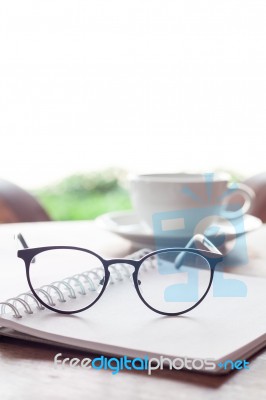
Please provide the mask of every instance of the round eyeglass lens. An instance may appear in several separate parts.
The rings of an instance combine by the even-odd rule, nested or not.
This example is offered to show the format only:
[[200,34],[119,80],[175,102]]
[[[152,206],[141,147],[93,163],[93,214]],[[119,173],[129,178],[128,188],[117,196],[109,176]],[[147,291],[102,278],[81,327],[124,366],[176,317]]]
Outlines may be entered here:
[[70,249],[55,249],[44,251],[35,256],[31,261],[29,271],[30,281],[33,288],[35,296],[56,311],[75,312],[89,306],[99,298],[103,290],[105,279],[105,270],[99,258],[85,251]]
[[205,294],[209,287],[212,275],[210,266],[208,260],[202,256],[188,251],[165,251],[153,255],[145,259],[142,263],[139,270],[137,278],[138,286],[142,299],[152,308],[160,312],[172,314],[185,312],[199,302]]

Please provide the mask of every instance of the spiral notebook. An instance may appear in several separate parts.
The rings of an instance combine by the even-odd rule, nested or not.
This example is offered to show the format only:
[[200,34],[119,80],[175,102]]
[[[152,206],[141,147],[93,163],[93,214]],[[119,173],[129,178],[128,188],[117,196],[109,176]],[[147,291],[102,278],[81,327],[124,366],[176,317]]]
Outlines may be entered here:
[[[167,318],[154,313],[141,302],[136,293],[131,281],[130,274],[125,265],[117,265],[112,272],[112,282],[107,288],[100,300],[91,308],[79,314],[71,315],[60,315],[42,307],[29,292],[19,294],[1,303],[0,334],[17,338],[59,345],[104,355],[136,357],[158,357],[163,356],[171,359],[180,358],[186,358],[206,360],[215,360],[216,366],[215,370],[205,372],[221,373],[226,372],[217,365],[227,360],[245,359],[266,346],[266,319],[265,308],[266,300],[266,279],[246,276],[241,276],[248,289],[247,297],[239,298],[235,297],[225,298],[214,297],[211,291],[205,300],[196,308],[189,313],[181,317]],[[131,258],[140,258],[147,250],[143,250],[132,254]],[[224,274],[224,279],[239,279],[239,275]],[[49,284],[46,288],[49,299]],[[77,290],[76,286],[72,284],[72,289]]]

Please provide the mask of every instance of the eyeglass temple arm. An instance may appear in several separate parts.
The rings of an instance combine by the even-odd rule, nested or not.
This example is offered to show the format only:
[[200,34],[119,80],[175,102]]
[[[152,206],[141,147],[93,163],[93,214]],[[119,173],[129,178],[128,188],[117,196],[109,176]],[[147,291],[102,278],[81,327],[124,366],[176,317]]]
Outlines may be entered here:
[[15,239],[20,242],[21,246],[22,244],[23,249],[25,249],[29,248],[29,247],[25,239],[21,233],[17,233],[15,236]]
[[192,248],[193,246],[198,249],[201,250],[207,250],[220,256],[222,256],[222,254],[218,248],[205,236],[202,234],[198,234],[194,235],[188,243],[187,242],[186,248]]
[[[222,256],[222,254],[212,242],[206,237],[202,234],[196,234],[190,239],[185,248],[187,249],[192,248],[200,250],[205,250],[210,251],[214,254],[217,254],[218,256]],[[180,268],[182,262],[184,257],[184,252],[182,252],[176,257],[175,262],[175,267],[176,269]]]
[[[22,245],[23,249],[28,249],[29,247],[23,235],[20,232],[15,235],[15,240],[17,240]],[[35,259],[34,257],[31,261],[31,263],[35,263]]]

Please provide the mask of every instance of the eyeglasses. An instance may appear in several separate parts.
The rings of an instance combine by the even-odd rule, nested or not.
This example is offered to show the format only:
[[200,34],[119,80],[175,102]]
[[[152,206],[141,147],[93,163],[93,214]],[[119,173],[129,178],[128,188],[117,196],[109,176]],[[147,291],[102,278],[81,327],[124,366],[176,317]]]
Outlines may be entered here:
[[100,299],[109,283],[131,278],[139,297],[145,305],[153,311],[162,315],[173,316],[181,315],[193,309],[201,303],[208,293],[212,283],[216,265],[223,259],[219,250],[203,235],[198,234],[191,239],[186,248],[166,248],[155,251],[145,250],[135,253],[135,257],[125,259],[121,258],[105,259],[93,251],[83,248],[67,246],[56,246],[29,248],[22,235],[18,233],[17,238],[24,248],[16,253],[25,263],[27,280],[31,291],[37,301],[43,306],[53,311],[63,314],[74,314],[85,310],[91,307]]

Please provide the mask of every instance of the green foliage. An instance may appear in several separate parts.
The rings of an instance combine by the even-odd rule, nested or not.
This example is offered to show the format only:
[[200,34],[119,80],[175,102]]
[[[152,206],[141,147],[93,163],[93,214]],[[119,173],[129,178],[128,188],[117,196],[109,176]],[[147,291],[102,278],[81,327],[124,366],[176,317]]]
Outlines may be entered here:
[[38,191],[35,195],[54,221],[55,220],[73,220],[92,219],[106,212],[120,210],[130,209],[131,205],[128,193],[122,184],[124,176],[123,172],[115,170],[109,170],[105,171],[71,176],[65,179],[57,185],[51,186]]
[[119,181],[119,175],[112,170],[108,170],[101,173],[97,172],[93,172],[89,174],[85,174],[75,175],[69,177],[63,180],[57,187],[57,191],[62,194],[74,194],[81,196],[87,196],[89,192],[105,193],[119,189],[120,186]]

